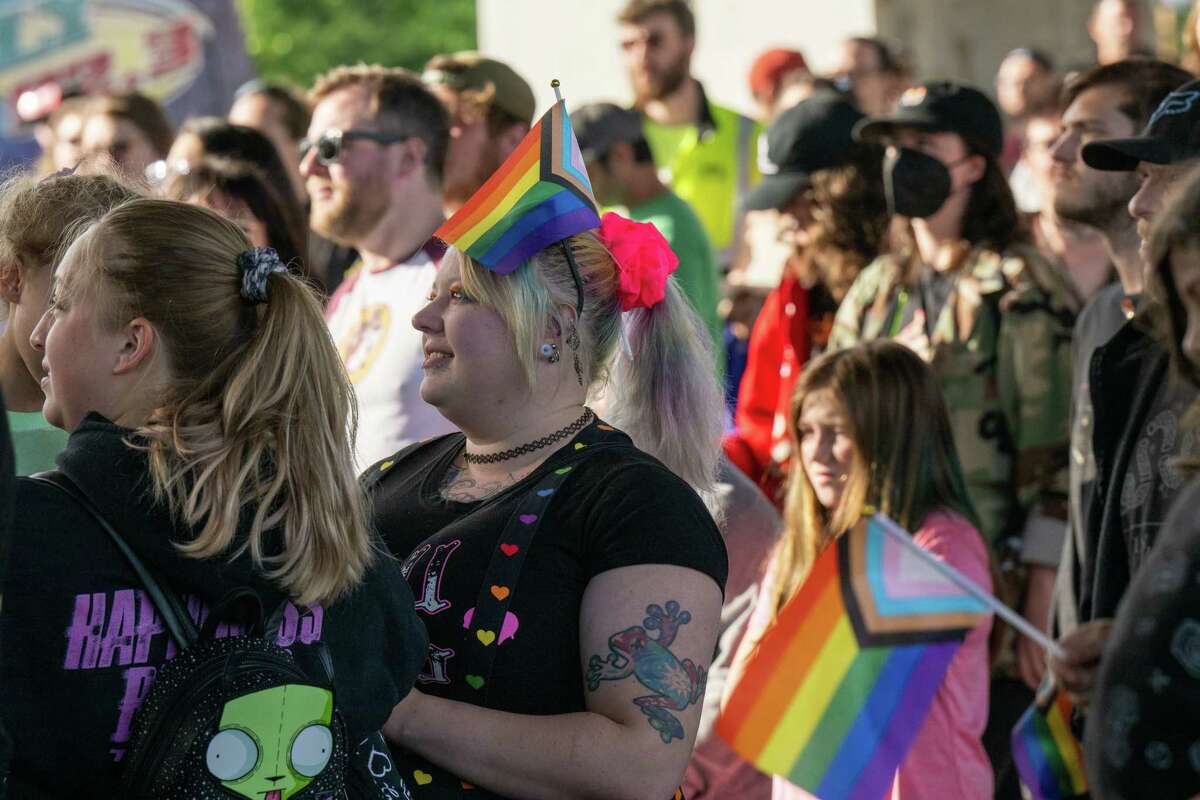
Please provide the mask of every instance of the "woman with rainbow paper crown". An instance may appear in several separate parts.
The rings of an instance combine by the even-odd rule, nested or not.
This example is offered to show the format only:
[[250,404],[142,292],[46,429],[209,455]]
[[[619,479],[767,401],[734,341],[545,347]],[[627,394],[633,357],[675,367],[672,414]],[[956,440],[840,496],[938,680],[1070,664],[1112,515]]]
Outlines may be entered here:
[[[450,245],[426,305],[413,319],[427,352],[421,395],[463,432],[416,444],[375,465],[363,476],[373,495],[375,524],[403,566],[431,638],[429,656],[413,697],[397,706],[386,728],[397,766],[417,797],[672,797],[694,744],[728,567],[720,532],[697,492],[712,491],[718,463],[723,401],[704,327],[669,276],[678,261],[656,229],[609,213],[601,220],[561,98],[491,179],[436,234]],[[584,403],[611,376],[622,390],[608,401],[606,425]],[[640,449],[616,425],[673,464],[679,476]]]

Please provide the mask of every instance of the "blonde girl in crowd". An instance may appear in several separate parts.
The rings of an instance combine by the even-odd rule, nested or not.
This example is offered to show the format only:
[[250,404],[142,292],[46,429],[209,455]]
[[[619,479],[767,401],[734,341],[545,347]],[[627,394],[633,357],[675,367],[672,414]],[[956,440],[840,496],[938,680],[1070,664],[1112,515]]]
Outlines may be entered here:
[[[790,434],[798,462],[790,476],[784,508],[785,531],[771,559],[733,672],[804,581],[820,553],[859,522],[868,508],[878,510],[912,533],[915,542],[987,590],[991,587],[989,559],[965,486],[941,390],[932,369],[907,348],[884,340],[825,355],[808,365],[798,384],[790,421]],[[988,712],[988,623],[971,630],[951,665],[906,759],[897,771],[893,796],[905,800],[959,797],[986,800],[993,795],[992,769],[981,742]],[[777,800],[808,798],[808,793],[776,777],[771,796]]]
[[[354,745],[370,736],[411,688],[427,645],[399,568],[372,541],[364,496],[354,477],[350,445],[353,396],[313,292],[268,250],[253,249],[237,226],[206,209],[166,200],[135,199],[110,210],[69,245],[54,277],[50,306],[31,337],[44,367],[45,418],[71,434],[59,468],[168,590],[183,598],[197,621],[234,589],[250,587],[266,609],[279,608],[300,627],[290,635],[294,655],[322,641],[332,660],[335,697]],[[32,479],[18,479],[15,517],[3,570],[5,605],[0,621],[0,716],[14,740],[9,796],[115,796],[135,713],[172,649],[137,576],[96,519],[65,491]]]

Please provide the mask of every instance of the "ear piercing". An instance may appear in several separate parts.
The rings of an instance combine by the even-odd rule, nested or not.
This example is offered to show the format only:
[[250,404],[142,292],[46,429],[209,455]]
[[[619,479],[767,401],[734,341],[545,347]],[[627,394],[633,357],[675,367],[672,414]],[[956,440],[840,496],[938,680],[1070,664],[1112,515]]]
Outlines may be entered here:
[[558,346],[552,343],[543,343],[539,349],[540,355],[544,358],[546,358],[548,362],[553,364],[558,362],[561,358]]

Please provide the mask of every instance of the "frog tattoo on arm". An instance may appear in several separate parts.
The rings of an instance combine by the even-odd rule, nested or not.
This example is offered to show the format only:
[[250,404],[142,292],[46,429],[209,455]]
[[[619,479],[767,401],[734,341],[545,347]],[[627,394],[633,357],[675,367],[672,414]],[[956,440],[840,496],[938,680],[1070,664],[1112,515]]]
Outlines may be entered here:
[[683,725],[671,711],[682,711],[701,700],[706,686],[706,671],[687,658],[680,660],[669,649],[681,627],[691,621],[691,614],[672,599],[663,607],[656,604],[648,606],[641,626],[630,627],[611,636],[608,642],[610,651],[606,657],[591,655],[585,682],[590,691],[597,690],[601,681],[620,681],[632,676],[652,693],[633,700],[665,743],[685,737]]

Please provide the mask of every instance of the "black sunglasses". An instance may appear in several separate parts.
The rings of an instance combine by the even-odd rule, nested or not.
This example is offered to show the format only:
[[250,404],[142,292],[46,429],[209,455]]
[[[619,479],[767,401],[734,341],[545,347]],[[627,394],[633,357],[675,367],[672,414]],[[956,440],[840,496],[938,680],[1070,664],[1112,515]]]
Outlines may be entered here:
[[330,128],[318,138],[315,143],[305,137],[299,144],[299,153],[301,162],[305,159],[310,150],[316,148],[316,160],[324,166],[337,162],[341,157],[345,143],[357,139],[373,141],[382,144],[394,144],[413,137],[405,134],[394,134],[365,131],[343,131],[337,128]]

